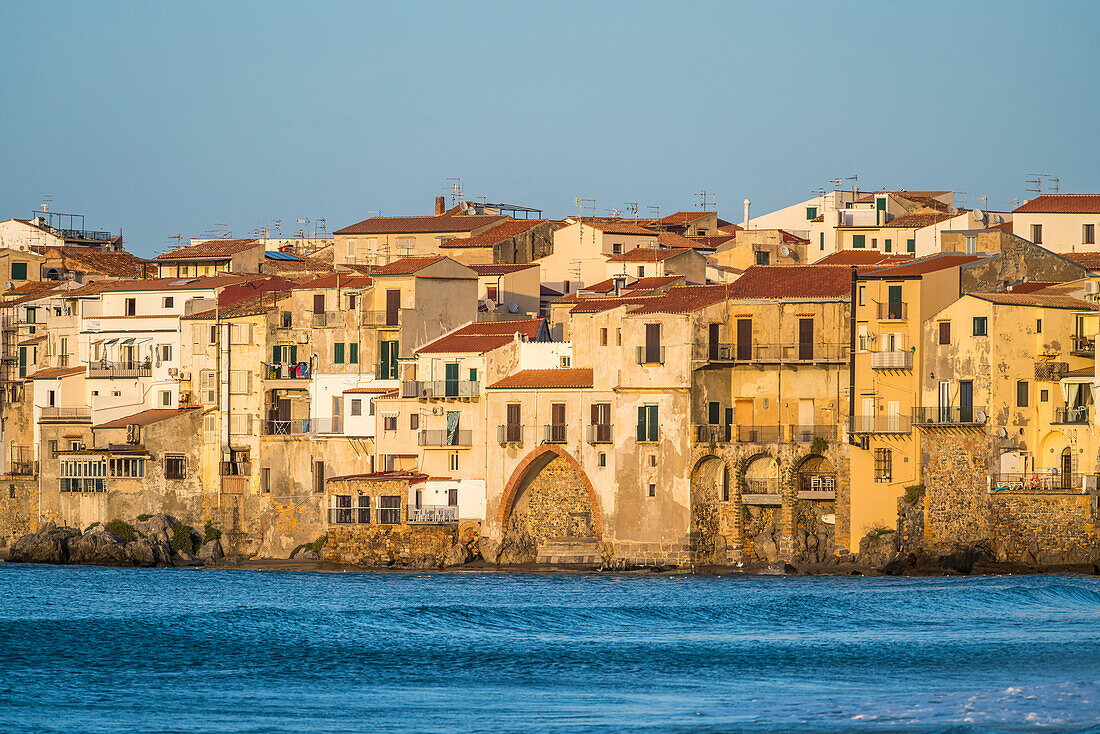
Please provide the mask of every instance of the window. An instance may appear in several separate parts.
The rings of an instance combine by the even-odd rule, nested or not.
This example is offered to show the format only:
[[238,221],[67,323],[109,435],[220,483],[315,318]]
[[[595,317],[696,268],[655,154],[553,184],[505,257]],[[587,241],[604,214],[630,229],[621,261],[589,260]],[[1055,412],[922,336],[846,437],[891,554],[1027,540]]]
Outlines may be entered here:
[[892,252],[892,239],[886,238],[884,241],[884,252],[888,253]]
[[397,425],[398,417],[395,413],[394,415],[383,415],[383,431],[397,431]]
[[622,243],[613,243],[612,246],[612,252],[614,255],[618,255],[622,254]]
[[892,478],[892,453],[890,449],[882,448],[876,448],[874,451],[874,477],[876,482],[889,482]]
[[400,496],[382,496],[378,498],[378,523],[385,525],[395,525],[400,524],[400,518],[401,500]]
[[806,220],[814,220],[817,216],[817,207],[806,207]]
[[600,328],[600,346],[607,346],[608,340],[608,328]]
[[58,440],[50,440],[48,443],[48,454],[51,459],[57,458],[59,452],[58,449]]
[[165,309],[174,307],[174,297],[170,296],[162,298],[162,304]]
[[1042,224],[1031,224],[1031,239],[1034,244],[1042,244]]
[[820,251],[824,251],[824,233],[820,233],[819,236],[819,249]]
[[865,248],[865,235],[860,234],[858,235],[853,235],[852,242],[854,248]]
[[591,420],[592,430],[591,441],[595,443],[606,443],[610,442],[612,438],[611,427],[611,407],[610,403],[593,403],[591,406]]
[[560,360],[560,367],[564,369],[565,368],[569,368],[571,365],[571,356],[561,356],[559,362]]
[[136,313],[136,298],[125,298],[125,315],[130,316],[134,316]]
[[987,336],[987,317],[981,316],[983,317],[973,317],[973,336]]
[[357,294],[347,294],[348,311],[355,311],[357,303]]
[[350,403],[350,416],[362,416],[362,399],[352,399]]
[[251,372],[247,370],[230,370],[230,392],[233,394],[245,394],[251,391]]
[[458,487],[453,487],[448,489],[448,506],[453,507],[458,507]]
[[871,243],[871,245],[873,249],[877,249],[877,246],[878,242],[877,238],[872,238]]
[[419,413],[410,413],[410,430],[414,431],[419,429]]
[[354,342],[348,344],[348,360],[349,364],[358,364],[359,360],[359,344]]
[[910,254],[915,254],[915,238],[910,238],[906,240],[906,252]]
[[606,452],[598,452],[598,467],[602,468],[606,467]]
[[1082,244],[1095,244],[1095,224],[1084,224],[1082,232]]
[[200,372],[200,386],[202,402],[207,403],[214,403],[217,399],[217,377],[215,372],[211,370],[204,370]]
[[650,454],[648,458],[649,458],[649,467],[657,467],[657,454]]
[[[104,478],[107,473],[107,465],[103,459],[93,459],[89,460],[63,460],[59,462],[60,492],[104,492],[106,488]],[[115,460],[111,458],[112,466]],[[129,461],[138,461],[131,458]]]
[[1028,381],[1017,381],[1017,395],[1016,399],[1017,407],[1028,407],[1029,401],[1029,396]]
[[755,264],[765,266],[770,264],[770,252],[766,251],[759,251],[755,253]]
[[56,391],[50,389],[47,394],[47,405],[53,408],[56,404]]
[[1042,319],[1037,319],[1036,322],[1036,333],[1041,335],[1042,331]]
[[645,277],[645,267],[643,266],[637,266],[637,278],[641,278]]
[[506,418],[505,441],[510,442],[518,442],[521,440],[522,428],[520,421],[521,417],[520,404],[516,403],[510,403],[506,405]]
[[858,306],[865,306],[866,304],[865,295],[866,297],[866,286],[861,285],[858,289]]
[[172,361],[172,345],[168,344],[162,344],[158,345],[157,354],[159,359],[163,361]]
[[939,329],[939,339],[938,343],[941,345],[949,345],[951,342],[951,338],[950,321],[942,321],[938,323]]
[[472,384],[478,382],[478,368],[469,368],[469,380]]
[[181,455],[169,455],[165,457],[165,464],[164,469],[166,479],[184,479],[186,475],[186,458]]
[[399,345],[397,340],[385,340],[380,342],[380,354],[379,379],[397,379],[398,373],[398,357]]
[[260,470],[260,479],[261,493],[266,494],[270,493],[271,489],[270,482],[270,467],[262,467]]
[[140,478],[145,476],[145,459],[141,458],[123,458],[112,458],[109,460],[110,472],[110,477],[125,478]]
[[11,266],[11,280],[26,280],[28,268],[26,262],[13,262]]
[[215,325],[211,325],[209,332],[209,345],[216,345],[218,342],[218,327]]
[[251,344],[251,324],[243,323],[234,323],[230,325],[230,344],[235,345],[242,345]]
[[345,344],[341,342],[334,343],[334,356],[333,360],[335,364],[343,364],[345,359]]
[[1044,403],[1049,401],[1049,390],[1045,389],[1040,390],[1040,402],[1044,402]]
[[656,497],[656,483],[648,483],[648,497]]
[[320,494],[324,493],[326,472],[325,463],[322,461],[313,461],[313,489],[315,494]]
[[232,414],[230,417],[230,434],[235,435],[252,435],[252,414]]
[[713,425],[718,425],[720,422],[721,413],[720,402],[712,401],[708,403],[708,424]]
[[160,391],[160,405],[164,407],[171,407],[172,403],[172,395],[171,391]]
[[965,236],[965,250],[966,254],[974,254],[976,251],[976,236]]
[[450,456],[449,465],[450,471],[459,471],[459,453],[451,453]]
[[636,441],[657,441],[659,436],[658,421],[658,405],[646,405],[638,407],[638,419],[636,435]]
[[654,364],[662,362],[661,331],[660,324],[653,323],[645,325],[645,334],[644,363],[649,364]]

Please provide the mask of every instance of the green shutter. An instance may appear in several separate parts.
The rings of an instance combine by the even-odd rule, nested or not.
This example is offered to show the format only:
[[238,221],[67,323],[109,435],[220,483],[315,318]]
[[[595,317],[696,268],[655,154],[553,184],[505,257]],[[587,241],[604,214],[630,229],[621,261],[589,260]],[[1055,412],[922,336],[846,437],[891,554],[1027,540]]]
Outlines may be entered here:
[[911,254],[915,253],[915,239],[907,239],[906,244],[907,252]]
[[719,403],[713,401],[708,403],[708,423],[711,425],[718,425],[720,422],[720,418],[721,412]]
[[396,379],[398,375],[398,362],[399,344],[398,340],[391,340],[390,357],[390,375],[391,379]]
[[654,441],[658,440],[658,406],[654,405],[652,406],[648,406],[649,418],[648,432],[650,441]]
[[646,425],[646,406],[638,406],[638,418],[636,434],[636,441],[645,441],[647,436]]
[[853,235],[852,241],[854,248],[865,248],[865,235],[860,234],[858,235]]
[[272,350],[272,363],[275,364],[280,363],[280,345],[273,345]]
[[892,252],[892,239],[887,238],[884,242],[884,252]]
[[344,364],[344,343],[334,343],[334,364]]
[[11,266],[11,280],[26,280],[28,268],[27,263],[23,262],[14,262]]
[[290,361],[293,365],[297,363],[297,345],[290,345]]
[[352,343],[349,343],[349,363],[354,364],[358,364],[359,360],[359,345],[356,341]]
[[471,368],[469,371],[469,382],[478,382],[478,370],[475,368]]

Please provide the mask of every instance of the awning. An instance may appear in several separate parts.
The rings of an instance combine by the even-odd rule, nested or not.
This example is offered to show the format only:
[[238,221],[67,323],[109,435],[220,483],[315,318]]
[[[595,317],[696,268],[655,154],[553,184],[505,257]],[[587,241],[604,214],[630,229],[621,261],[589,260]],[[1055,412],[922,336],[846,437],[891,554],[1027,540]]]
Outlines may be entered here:
[[120,343],[123,345],[131,345],[135,343],[135,338],[126,338]]
[[110,345],[118,342],[120,340],[117,338],[111,338],[113,339],[109,339],[104,343],[105,347],[106,345]]

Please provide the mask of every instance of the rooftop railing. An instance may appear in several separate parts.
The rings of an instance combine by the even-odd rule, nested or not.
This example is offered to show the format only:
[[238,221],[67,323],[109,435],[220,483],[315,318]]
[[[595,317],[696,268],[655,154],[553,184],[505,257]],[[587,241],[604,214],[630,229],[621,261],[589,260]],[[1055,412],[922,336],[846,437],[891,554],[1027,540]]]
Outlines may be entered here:
[[88,363],[87,374],[88,378],[134,378],[151,376],[152,368],[151,361],[134,361],[112,362],[102,360]]

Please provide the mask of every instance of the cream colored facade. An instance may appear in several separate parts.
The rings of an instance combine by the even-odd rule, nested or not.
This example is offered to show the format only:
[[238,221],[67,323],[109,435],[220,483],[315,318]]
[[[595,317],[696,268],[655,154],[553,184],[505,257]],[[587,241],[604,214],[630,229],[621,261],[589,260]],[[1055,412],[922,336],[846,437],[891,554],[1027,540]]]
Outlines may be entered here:
[[608,278],[607,256],[629,252],[638,247],[656,247],[658,243],[658,233],[648,231],[627,221],[611,220],[594,220],[590,222],[582,220],[567,219],[565,226],[555,231],[553,252],[537,261],[541,267],[541,276],[543,282],[568,294],[583,287]]

